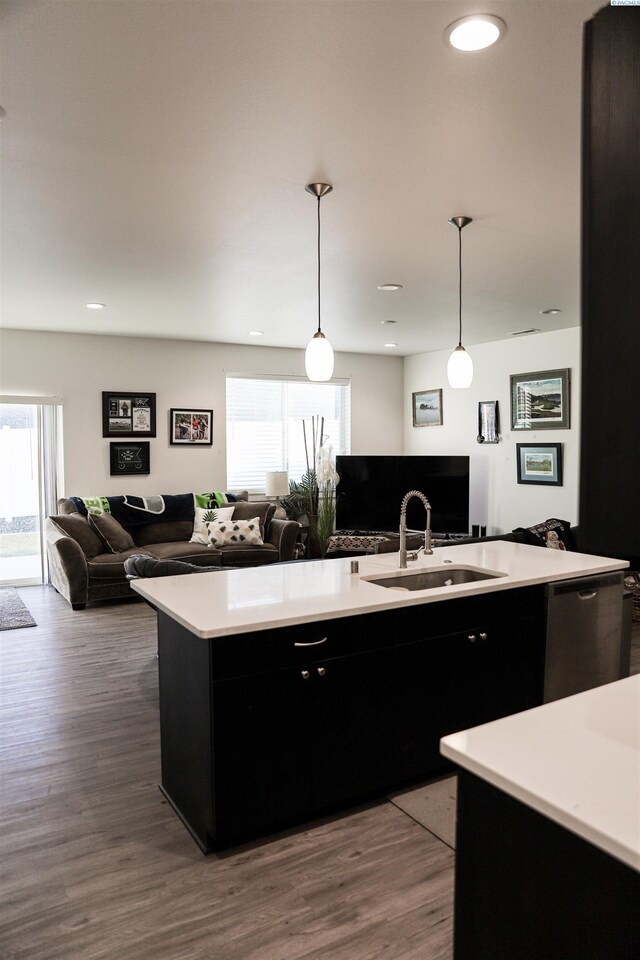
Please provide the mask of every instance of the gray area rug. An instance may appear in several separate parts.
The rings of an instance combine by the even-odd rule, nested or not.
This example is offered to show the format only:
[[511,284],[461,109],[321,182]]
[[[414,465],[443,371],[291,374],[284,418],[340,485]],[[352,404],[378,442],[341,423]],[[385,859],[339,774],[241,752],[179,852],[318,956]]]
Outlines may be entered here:
[[36,626],[36,622],[15,589],[11,587],[2,587],[0,590],[0,631]]
[[453,775],[406,791],[390,794],[388,798],[393,804],[452,848],[455,849],[455,835],[457,788],[457,776]]

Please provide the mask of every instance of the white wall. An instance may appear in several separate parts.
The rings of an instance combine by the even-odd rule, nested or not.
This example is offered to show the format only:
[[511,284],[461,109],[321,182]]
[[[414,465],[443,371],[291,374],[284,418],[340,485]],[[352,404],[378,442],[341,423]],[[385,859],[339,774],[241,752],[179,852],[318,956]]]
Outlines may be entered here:
[[[97,495],[177,493],[193,490],[226,489],[225,374],[249,373],[304,376],[304,351],[298,350],[187,341],[162,340],[4,330],[1,337],[0,393],[5,395],[56,396],[63,397],[65,494]],[[403,362],[401,358],[336,353],[335,377],[351,379],[352,447],[353,454],[402,454]],[[156,392],[157,437],[151,440],[151,474],[145,477],[126,477],[126,490],[122,478],[109,476],[109,440],[102,437],[101,391],[134,390]],[[214,410],[214,447],[188,448],[168,445],[168,410],[191,405]]]
[[[500,533],[555,517],[567,520],[574,524],[578,522],[578,487],[580,444],[580,327],[467,347],[474,364],[474,380],[468,390],[453,390],[447,386],[446,367],[450,350],[412,356],[405,359],[404,453],[408,455],[441,454],[470,455],[471,469],[470,523],[487,525],[489,533]],[[559,368],[571,368],[571,430],[511,431],[510,426],[510,375]],[[516,442],[563,443],[564,477],[563,486],[518,485],[516,467]],[[443,392],[443,425],[439,427],[412,427],[412,392],[440,388]],[[478,401],[499,400],[500,441],[497,445],[477,444]]]

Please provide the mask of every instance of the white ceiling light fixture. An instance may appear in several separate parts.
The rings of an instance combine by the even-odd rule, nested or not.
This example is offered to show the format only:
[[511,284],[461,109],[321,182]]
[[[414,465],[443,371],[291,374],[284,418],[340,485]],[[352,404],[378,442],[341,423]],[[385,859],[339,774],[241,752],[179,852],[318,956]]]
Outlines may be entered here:
[[103,309],[106,305],[104,303],[96,302],[88,302],[87,304],[86,302],[86,307],[90,309],[97,310]]
[[257,330],[250,330],[246,332],[248,336],[257,337],[258,337],[263,335],[263,331]]
[[448,26],[445,32],[445,38],[452,46],[461,51],[470,52],[484,49],[494,44],[506,31],[506,25],[503,20],[495,16],[481,14],[463,17]]
[[395,283],[386,283],[377,286],[377,289],[382,291],[389,292],[394,292],[402,289],[402,285]]
[[332,346],[321,330],[321,320],[320,245],[320,202],[321,198],[332,191],[332,185],[325,183],[311,183],[306,185],[305,190],[317,198],[317,289],[318,311],[318,327],[317,331],[307,345],[305,355],[305,367],[308,380],[315,382],[322,382],[330,380],[333,373],[334,363],[334,355]]
[[462,251],[461,232],[466,225],[472,222],[472,218],[461,216],[456,216],[447,221],[458,229],[459,245],[459,342],[450,357],[447,366],[447,374],[449,385],[453,388],[468,388],[471,384],[473,377],[473,361],[462,345]]

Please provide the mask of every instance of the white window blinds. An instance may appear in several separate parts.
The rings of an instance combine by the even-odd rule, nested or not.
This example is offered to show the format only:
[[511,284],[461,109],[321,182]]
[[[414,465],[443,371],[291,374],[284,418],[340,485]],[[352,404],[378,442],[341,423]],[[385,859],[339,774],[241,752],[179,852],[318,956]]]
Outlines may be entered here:
[[[261,377],[229,376],[226,380],[227,489],[247,489],[251,492],[264,492],[266,471],[286,469],[290,479],[299,480],[307,469],[302,425],[305,420],[308,431],[313,415],[324,417],[324,433],[333,455],[350,453],[350,385],[348,381],[333,381],[329,383],[312,383],[304,379]],[[308,437],[309,452],[312,443]]]

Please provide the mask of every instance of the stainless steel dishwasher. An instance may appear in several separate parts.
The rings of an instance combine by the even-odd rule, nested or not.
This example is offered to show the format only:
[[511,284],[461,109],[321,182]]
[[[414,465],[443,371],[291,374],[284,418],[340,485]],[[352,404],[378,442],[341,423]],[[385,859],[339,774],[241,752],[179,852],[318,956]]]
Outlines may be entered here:
[[547,599],[547,617],[544,702],[556,700],[628,676],[629,670],[628,650],[625,658],[625,632],[623,626],[623,572],[617,572],[549,584],[546,589]]

